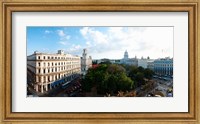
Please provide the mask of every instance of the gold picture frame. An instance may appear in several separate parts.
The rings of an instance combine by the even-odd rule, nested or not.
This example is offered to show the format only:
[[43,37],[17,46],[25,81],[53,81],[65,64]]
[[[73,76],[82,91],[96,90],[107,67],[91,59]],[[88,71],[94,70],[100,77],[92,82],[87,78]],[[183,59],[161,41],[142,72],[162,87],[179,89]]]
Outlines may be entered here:
[[[28,1],[24,0],[2,0],[0,6],[1,10],[0,31],[1,42],[0,49],[1,70],[0,91],[1,91],[0,98],[0,107],[1,123],[24,123],[28,122],[35,123],[77,123],[112,123],[144,123],[142,124],[151,123],[157,123],[161,124],[176,123],[186,124],[191,123],[191,124],[200,123],[199,119],[200,115],[199,106],[200,106],[199,91],[200,86],[199,83],[199,62],[200,60],[199,51],[200,27],[199,25],[200,21],[200,10],[199,6],[200,2],[197,0],[190,0],[192,1],[184,0],[181,1],[177,0],[171,0],[170,2],[163,0],[142,0],[138,2],[137,0],[110,0],[108,1],[104,0],[100,1],[82,0],[78,1],[78,0],[73,1],[69,0],[45,0],[41,2],[40,0],[32,0]],[[24,113],[14,113],[11,109],[12,105],[11,92],[11,84],[12,86],[11,77],[12,79],[11,73],[12,57],[11,53],[12,49],[11,44],[12,46],[12,12],[47,12],[50,11],[54,11],[59,12],[63,11],[74,12],[93,12],[91,11],[99,12],[103,11],[105,12],[116,11],[121,12],[119,11],[127,12],[131,11],[140,12],[146,11],[147,12],[188,12],[189,16],[189,74],[189,97],[188,95],[189,112],[161,113],[153,113],[155,112],[147,113],[122,113],[124,112],[118,113],[68,113],[30,113],[32,112]]]

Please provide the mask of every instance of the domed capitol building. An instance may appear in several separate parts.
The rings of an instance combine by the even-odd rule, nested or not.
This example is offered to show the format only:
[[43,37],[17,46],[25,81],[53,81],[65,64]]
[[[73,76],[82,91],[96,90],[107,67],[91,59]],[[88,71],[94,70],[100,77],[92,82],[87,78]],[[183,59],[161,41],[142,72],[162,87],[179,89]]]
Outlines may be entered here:
[[133,65],[138,66],[138,61],[136,55],[135,58],[129,58],[127,50],[124,52],[124,57],[125,58],[121,59],[121,64]]

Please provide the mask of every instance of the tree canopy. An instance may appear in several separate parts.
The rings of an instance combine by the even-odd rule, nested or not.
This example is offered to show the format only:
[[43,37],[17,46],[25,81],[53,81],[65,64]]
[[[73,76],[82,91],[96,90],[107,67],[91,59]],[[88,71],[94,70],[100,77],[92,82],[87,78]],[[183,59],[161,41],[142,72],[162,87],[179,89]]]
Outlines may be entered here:
[[145,70],[144,68],[140,66],[140,67],[133,66],[129,66],[129,70],[128,75],[131,79],[135,81],[136,88],[137,87],[143,85],[145,82],[144,78],[148,79],[152,79],[153,73],[155,73],[151,70],[147,68]]
[[98,93],[103,94],[108,93],[112,93],[110,94],[116,93],[119,91],[124,91],[131,90],[133,87],[134,82],[126,75],[126,70],[121,65],[111,64],[100,64],[97,68],[93,69],[92,68],[88,70],[88,72],[86,75],[84,80],[83,81],[83,86],[85,91],[90,91],[90,89],[94,86],[96,86],[97,90]]
[[138,67],[130,65],[126,65],[110,64],[111,63],[104,64],[100,63],[98,67],[94,68],[90,68],[85,76],[85,77],[82,82],[83,82],[83,85],[82,86],[84,91],[90,92],[92,87],[96,87],[98,94],[104,94],[108,93],[113,94],[117,93],[119,91],[129,91],[135,88],[145,84],[145,78],[147,79],[151,79],[153,75],[153,71],[147,68],[147,69],[142,68],[144,67]]

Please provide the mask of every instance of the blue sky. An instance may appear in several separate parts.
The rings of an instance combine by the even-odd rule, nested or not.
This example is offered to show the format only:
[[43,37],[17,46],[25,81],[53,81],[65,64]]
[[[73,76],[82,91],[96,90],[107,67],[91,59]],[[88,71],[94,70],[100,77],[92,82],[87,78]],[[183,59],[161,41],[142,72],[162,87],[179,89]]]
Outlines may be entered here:
[[151,58],[157,58],[164,57],[168,56],[173,57],[173,27],[76,27],[27,27],[27,54],[30,55],[35,51],[47,53],[56,53],[59,49],[63,50],[68,53],[81,56],[84,48],[88,48],[88,54],[92,56],[93,59],[109,58],[110,59],[119,59],[123,58],[124,51],[127,50],[129,53],[129,57],[132,58],[136,56],[139,58],[143,56],[145,59],[148,55]]

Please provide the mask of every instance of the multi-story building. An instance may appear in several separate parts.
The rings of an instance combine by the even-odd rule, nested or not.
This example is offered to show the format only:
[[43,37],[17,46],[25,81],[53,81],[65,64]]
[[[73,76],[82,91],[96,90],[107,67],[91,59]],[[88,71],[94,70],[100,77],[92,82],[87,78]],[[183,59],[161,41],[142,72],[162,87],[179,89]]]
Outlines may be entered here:
[[154,67],[153,61],[155,60],[148,58],[150,57],[145,58],[141,57],[141,59],[138,59],[138,68],[140,66],[144,68],[148,68],[153,70],[153,65]]
[[28,82],[33,86],[36,91],[39,92],[43,93],[43,92],[56,87],[67,82],[71,81],[80,75],[81,71],[81,60],[79,56],[75,56],[70,54],[65,54],[63,50],[59,50],[57,54],[40,53],[36,52],[33,54],[27,57],[27,78],[31,80],[28,80]]
[[166,75],[173,76],[173,58],[165,57],[167,58],[164,58],[158,59],[154,61],[154,72],[159,75]]
[[83,53],[81,59],[81,71],[83,75],[85,75],[88,69],[92,67],[92,57],[90,56],[88,57],[87,53],[88,55],[87,50],[88,49],[83,49]]

